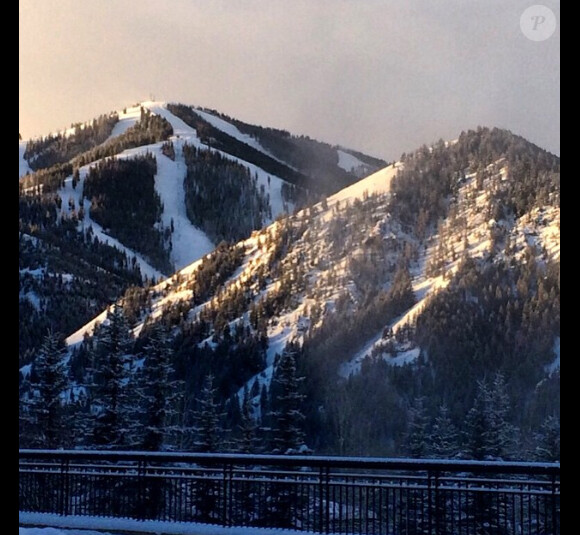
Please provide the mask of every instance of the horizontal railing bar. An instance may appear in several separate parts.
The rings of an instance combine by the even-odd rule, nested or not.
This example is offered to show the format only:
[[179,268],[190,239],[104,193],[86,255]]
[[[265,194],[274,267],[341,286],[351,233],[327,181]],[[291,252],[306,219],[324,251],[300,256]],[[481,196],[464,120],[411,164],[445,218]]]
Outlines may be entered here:
[[[481,480],[482,485],[459,486],[449,485],[440,480],[438,484],[438,489],[456,492],[465,493],[476,490],[517,494],[551,494],[560,492],[558,484],[555,490],[550,482],[544,482],[540,485],[536,485],[532,488],[527,484],[524,489],[512,486],[494,487],[484,486],[489,481]],[[331,479],[324,481],[327,485],[338,488],[345,487],[375,489],[395,489],[412,490],[429,488],[428,483],[410,483],[405,480],[391,480],[387,483],[383,482],[340,481],[340,480]],[[309,477],[272,477],[280,474],[273,473],[266,475],[262,474],[258,477],[241,477],[237,475],[230,479],[234,481],[244,483],[275,483],[282,484],[291,483],[316,486],[320,484],[320,478],[315,476]],[[159,479],[221,481],[223,480],[223,472],[214,472],[210,475],[196,474],[174,474],[160,471],[154,472],[147,471],[146,477]],[[126,472],[78,471],[73,469],[67,470],[67,474],[80,477],[100,478],[136,478],[143,476],[137,471]],[[20,470],[21,474],[44,474],[58,475],[60,471],[32,470]],[[494,480],[494,484],[511,484],[511,480]]]
[[[417,481],[428,481],[426,476],[409,476],[379,475],[372,477],[349,474],[347,478],[342,474],[331,472],[325,478],[340,485],[356,484],[366,486],[381,486],[394,485],[398,487],[415,486]],[[449,488],[470,489],[472,484],[478,487],[488,484],[503,484],[507,483],[521,487],[552,486],[552,482],[547,480],[513,479],[506,479],[438,477],[439,487],[447,483]],[[106,476],[111,475],[124,476],[139,476],[139,467],[134,465],[116,465],[82,464],[70,463],[67,468],[67,473],[82,476]],[[217,474],[218,478],[222,476],[224,468],[183,467],[178,469],[161,466],[145,465],[149,477],[156,472],[160,477],[185,478],[192,474]],[[246,480],[259,481],[263,480],[267,477],[278,476],[278,480],[282,480],[282,476],[287,476],[300,481],[319,481],[319,472],[276,471],[268,470],[241,471],[235,470],[239,477],[247,476]],[[61,473],[63,464],[32,463],[21,463],[20,473],[52,474]],[[450,487],[454,482],[461,487]]]
[[[256,479],[260,476],[274,475],[286,475],[290,477],[304,479],[309,476],[316,480],[319,476],[319,472],[259,470],[237,470],[234,464],[221,467],[209,468],[192,466],[176,468],[148,464],[144,466],[148,473],[158,472],[170,476],[175,475],[179,476],[189,473],[222,473],[224,469],[236,469],[236,474],[245,475],[252,479]],[[373,476],[363,475],[357,473],[345,475],[341,473],[330,472],[324,476],[330,480],[348,483],[354,481],[370,483],[388,481],[427,481],[429,476],[397,475],[377,474]],[[67,473],[83,474],[138,473],[143,468],[136,465],[117,464],[113,465],[68,463]],[[509,481],[520,486],[541,485],[551,484],[550,480],[528,479],[480,478],[467,477],[463,478],[456,477],[438,476],[438,482],[457,483],[474,483],[478,485],[485,484],[494,484]],[[22,462],[20,466],[20,472],[41,473],[59,473],[62,469],[62,463],[44,463]]]
[[106,461],[131,460],[137,462],[171,462],[198,463],[208,465],[250,465],[297,466],[319,468],[353,468],[375,470],[399,470],[443,472],[493,473],[560,475],[560,463],[509,462],[491,461],[447,461],[436,459],[370,458],[363,457],[309,456],[244,455],[221,453],[214,454],[192,453],[124,451],[110,452],[87,450],[41,450],[27,449],[19,451],[19,458],[35,459],[78,460],[82,459]]
[[[546,482],[545,488],[521,489],[510,487],[493,487],[479,486],[461,487],[438,484],[438,491],[446,491],[463,494],[468,494],[472,492],[483,492],[519,495],[550,495],[555,494],[550,484]],[[362,488],[371,490],[375,489],[426,490],[433,487],[425,483],[421,484],[399,484],[392,482],[385,484],[372,484],[355,481],[351,482],[343,482],[331,480],[324,484],[336,488]],[[270,477],[250,478],[234,477],[229,480],[241,483],[254,483],[258,484],[271,483],[289,485],[304,485],[317,487],[320,483],[320,478],[299,479],[277,478]],[[186,475],[155,473],[147,473],[146,478],[177,480],[223,482],[223,474],[216,474],[212,477],[197,475]],[[80,477],[84,476],[123,479],[121,478],[138,478],[143,476],[137,473],[103,473],[97,472],[88,474],[84,472],[69,471],[67,474]],[[34,471],[25,471],[20,473],[41,474],[56,474],[56,472]],[[555,492],[556,496],[560,494],[559,488]]]

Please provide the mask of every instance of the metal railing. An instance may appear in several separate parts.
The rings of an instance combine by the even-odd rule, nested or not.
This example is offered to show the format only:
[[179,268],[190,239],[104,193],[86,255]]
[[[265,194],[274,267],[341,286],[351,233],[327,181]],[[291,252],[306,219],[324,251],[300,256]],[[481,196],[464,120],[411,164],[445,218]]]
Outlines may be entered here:
[[26,512],[215,524],[225,526],[248,526],[305,530],[323,533],[406,535],[543,535],[560,533],[560,463],[521,463],[304,456],[77,451],[19,450],[19,511]]

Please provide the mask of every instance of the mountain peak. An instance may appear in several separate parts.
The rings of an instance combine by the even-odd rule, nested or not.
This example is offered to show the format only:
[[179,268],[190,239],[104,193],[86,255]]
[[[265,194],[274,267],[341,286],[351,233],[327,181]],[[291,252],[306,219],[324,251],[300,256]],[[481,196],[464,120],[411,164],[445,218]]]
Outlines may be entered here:
[[[284,132],[245,123],[214,111],[176,103],[145,102],[112,115],[105,115],[71,134],[21,146],[21,160],[34,170],[20,180],[20,258],[21,366],[33,363],[47,319],[64,335],[77,389],[88,378],[86,364],[103,343],[112,302],[130,326],[127,388],[136,381],[156,324],[171,334],[167,340],[188,407],[194,407],[207,376],[213,377],[219,404],[231,420],[226,427],[237,429],[240,404],[246,397],[263,428],[268,428],[283,355],[292,354],[297,368],[309,441],[320,451],[373,455],[409,455],[405,441],[420,405],[434,417],[444,405],[454,426],[465,421],[490,376],[514,394],[510,424],[523,430],[539,430],[547,411],[558,411],[558,403],[539,403],[559,392],[555,349],[559,340],[560,159],[506,130],[482,127],[463,132],[454,140],[420,147],[391,165],[350,150]],[[521,438],[533,442],[533,433]]]

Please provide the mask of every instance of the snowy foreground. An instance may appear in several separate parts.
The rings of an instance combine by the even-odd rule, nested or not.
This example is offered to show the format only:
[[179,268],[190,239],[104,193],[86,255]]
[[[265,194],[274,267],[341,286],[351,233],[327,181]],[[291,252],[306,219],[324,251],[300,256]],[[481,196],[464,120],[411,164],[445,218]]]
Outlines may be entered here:
[[49,525],[54,527],[19,527],[19,535],[120,535],[114,531],[171,535],[275,535],[306,535],[310,532],[282,529],[243,527],[225,527],[200,524],[156,521],[143,521],[123,519],[77,516],[71,516],[65,517],[53,514],[29,513],[19,513],[19,524],[36,525]]
[[84,530],[65,530],[54,528],[27,528],[19,527],[19,535],[115,535],[109,533],[99,532]]

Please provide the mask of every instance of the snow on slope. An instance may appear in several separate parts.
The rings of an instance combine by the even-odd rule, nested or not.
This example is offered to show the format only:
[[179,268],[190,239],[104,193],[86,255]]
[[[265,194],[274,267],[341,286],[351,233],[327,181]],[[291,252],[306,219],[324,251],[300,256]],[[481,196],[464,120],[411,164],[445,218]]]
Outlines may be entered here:
[[212,114],[196,108],[195,112],[200,115],[203,119],[216,128],[221,131],[241,142],[267,155],[276,160],[280,161],[262,146],[259,141],[247,134],[242,133],[236,126]]
[[203,231],[194,226],[187,217],[183,189],[183,183],[186,173],[186,167],[182,153],[183,141],[174,143],[176,155],[175,162],[162,153],[163,142],[127,150],[118,155],[117,158],[127,159],[148,153],[153,154],[157,162],[157,173],[155,177],[155,190],[159,195],[164,208],[161,217],[161,224],[168,228],[173,226],[171,259],[178,271],[212,251],[216,247]]
[[[307,310],[311,307],[320,303],[315,299],[305,296],[301,298],[297,297],[296,307],[292,310],[284,312],[268,329],[269,346],[267,353],[266,369],[248,381],[246,387],[250,389],[255,380],[260,386],[264,383],[268,384],[272,378],[275,354],[281,354],[288,342],[301,341],[310,324],[310,320]],[[397,162],[380,170],[331,196],[326,200],[327,206],[326,210],[322,209],[323,202],[316,205],[319,212],[320,221],[328,225],[333,218],[333,207],[337,205],[344,206],[358,200],[362,201],[369,196],[383,196],[389,194],[391,182],[401,168],[403,163]],[[334,303],[340,292],[340,288],[329,288],[322,306],[325,310],[332,310]],[[345,273],[347,260],[345,259],[330,268],[338,275]],[[321,274],[314,270],[310,275],[310,281],[313,287],[323,280]],[[299,259],[308,253],[299,245],[293,253]],[[318,236],[321,243],[329,239],[325,230],[321,230]],[[297,213],[297,218],[305,217],[308,210],[303,210]],[[243,387],[238,394],[240,400],[243,400]],[[414,353],[407,358],[413,359],[419,356]],[[250,243],[246,242],[249,250],[251,247]],[[303,262],[307,262],[304,256]]]
[[[275,356],[281,352],[288,342],[301,339],[310,322],[306,310],[316,304],[316,299],[297,296],[296,307],[282,314],[268,328],[269,345],[267,350],[266,367],[247,383],[248,389],[256,379],[260,385],[271,380]],[[361,200],[370,195],[388,195],[392,178],[396,175],[402,164],[398,163],[387,167],[328,198],[328,209],[321,210],[321,203],[318,204],[320,220],[327,225],[332,218],[333,207],[337,202],[343,207],[357,199]],[[241,243],[246,252],[246,258],[242,265],[224,286],[232,288],[251,279],[257,266],[268,261],[270,251],[264,248],[259,236],[271,232],[276,233],[279,226],[275,223],[266,230],[253,236]],[[151,316],[156,317],[160,315],[162,309],[170,304],[191,299],[190,285],[182,283],[183,288],[174,286],[175,276],[158,284],[156,293],[164,295],[153,302]],[[333,289],[327,296],[323,306],[328,309],[332,309],[334,301],[340,293],[340,289]],[[191,276],[198,264],[198,263],[180,271],[178,277]],[[297,258],[310,252],[303,250],[304,245],[298,245],[291,254]],[[344,259],[340,265],[335,265],[330,268],[338,273],[345,273]],[[259,295],[263,295],[275,289],[278,283],[274,281]],[[307,210],[302,210],[295,216],[300,219],[306,217]],[[317,285],[317,275],[313,274],[310,278],[313,286]],[[325,232],[321,231],[320,237],[323,242],[327,240]],[[198,313],[201,306],[191,313],[192,318]],[[244,393],[242,387],[240,394]],[[139,325],[135,330],[139,331]]]
[[362,161],[352,154],[341,149],[337,149],[338,159],[338,166],[344,170],[348,172],[354,173],[358,176],[363,176],[368,173],[370,166]]
[[118,111],[119,121],[115,125],[108,139],[112,139],[119,136],[123,134],[130,128],[136,124],[140,119],[140,106],[134,106],[136,107],[127,108],[119,113]]
[[[446,287],[449,281],[441,277],[426,278],[420,269],[418,271],[413,279],[413,288],[417,301],[407,312],[387,326],[394,335],[401,329],[413,323],[428,303],[430,298],[438,291]],[[370,357],[373,352],[381,352],[384,345],[384,329],[374,337],[348,361],[342,364],[339,369],[339,375],[345,378],[359,373],[364,360]],[[411,363],[420,356],[420,348],[408,343],[394,344],[394,352],[382,353],[381,357],[389,364],[395,366],[400,366]]]
[[[124,111],[118,112],[119,120],[114,126],[111,134],[107,140],[117,137],[126,132],[127,130],[138,122],[140,118],[140,106],[128,108]],[[28,173],[32,173],[33,171],[24,157],[24,154],[26,150],[27,141],[20,141],[19,177],[23,177]],[[61,132],[65,136],[69,136],[75,133],[77,127],[72,127]],[[81,129],[85,125],[80,125]]]
[[[411,363],[419,357],[421,349],[406,341],[397,343],[392,351],[384,334],[386,327],[395,333],[412,324],[434,295],[445,288],[458,268],[463,253],[468,252],[472,258],[488,257],[493,242],[491,236],[495,224],[507,225],[514,236],[513,242],[532,241],[545,246],[551,256],[559,255],[559,209],[550,208],[534,211],[517,221],[493,222],[489,220],[490,184],[478,187],[473,173],[467,175],[461,184],[455,201],[457,210],[456,217],[466,221],[462,231],[449,220],[441,223],[438,234],[421,250],[418,261],[411,267],[412,283],[417,303],[404,314],[380,330],[340,368],[339,373],[344,377],[359,372],[364,359],[373,353],[395,367]],[[314,216],[318,221],[312,227],[317,228],[315,236],[305,237],[314,230],[308,229],[297,243],[293,243],[284,259],[285,265],[308,265],[306,291],[297,295],[290,310],[285,310],[268,324],[267,333],[269,341],[266,368],[246,382],[249,389],[256,379],[260,385],[271,381],[275,353],[281,353],[287,342],[294,341],[301,342],[310,325],[310,312],[314,306],[322,308],[324,314],[331,312],[341,292],[350,291],[349,282],[343,283],[352,249],[329,266],[324,266],[330,240],[328,230],[336,208],[342,210],[357,199],[364,202],[367,197],[375,195],[379,198],[367,206],[376,210],[381,219],[375,228],[368,228],[369,235],[393,240],[400,244],[409,240],[398,224],[389,218],[386,208],[392,179],[402,167],[402,163],[396,163],[381,170],[328,198],[326,209],[321,202],[312,210],[301,210],[293,218],[297,227]],[[280,225],[276,223],[241,243],[247,255],[242,265],[224,286],[223,296],[232,289],[243,287],[261,265],[266,265],[272,251],[267,248],[264,237],[268,234],[276,235]],[[182,282],[178,287],[174,279],[158,284],[156,293],[163,296],[153,303],[153,316],[160,314],[163,307],[181,301],[185,303],[191,300],[190,285]],[[434,256],[440,239],[444,239],[448,245],[448,256],[444,270],[448,276],[427,276],[427,266]],[[278,287],[278,280],[268,282],[267,287],[257,294],[254,303]],[[180,274],[185,280],[195,272],[198,262],[182,270]],[[496,161],[495,176],[504,173]],[[329,275],[341,282],[328,285]],[[193,318],[204,305],[200,305],[189,316]],[[356,288],[351,294],[355,303],[356,299]],[[463,239],[461,232],[465,232],[467,239]],[[242,319],[238,317],[231,325]]]
[[[188,125],[182,120],[171,113],[166,107],[166,102],[156,102],[148,101],[141,104],[144,107],[148,109],[153,113],[162,117],[170,123],[174,131],[174,137],[178,138],[183,137],[192,142],[197,142],[200,146],[202,145],[198,138],[196,130]],[[203,147],[208,148],[205,144]]]
[[358,167],[366,165],[353,155],[340,149],[337,149],[337,153],[339,158],[338,165],[340,167],[346,171],[350,172],[356,170]]
[[[168,111],[163,102],[145,102],[140,105],[119,113],[121,119],[114,129],[111,137],[120,135],[139,120],[141,106],[165,118],[173,126],[174,134],[171,138],[176,154],[175,162],[161,153],[162,142],[127,150],[119,154],[115,158],[131,158],[148,153],[154,154],[157,161],[157,173],[155,177],[155,188],[161,199],[163,205],[162,224],[167,227],[173,226],[171,259],[178,271],[212,251],[215,246],[203,231],[193,225],[187,217],[183,192],[183,183],[186,173],[186,167],[183,155],[183,145],[187,143],[203,150],[213,150],[200,141],[194,129]],[[245,166],[258,177],[258,185],[263,187],[270,196],[272,219],[265,222],[270,223],[279,215],[294,208],[285,204],[282,195],[283,180],[267,173],[256,166],[222,152],[218,151],[224,156]],[[122,244],[104,232],[102,228],[91,220],[89,214],[90,201],[84,199],[85,215],[83,225],[92,227],[99,239],[116,247],[123,251],[128,251]],[[72,188],[72,177],[68,177],[59,193],[63,201],[63,210],[69,211],[69,199],[73,200],[76,208],[80,204],[82,187]],[[150,278],[161,279],[165,276],[154,268],[140,254],[135,254],[143,274]],[[89,169],[98,163],[94,162],[80,169],[81,184]]]
[[171,258],[177,270],[183,268],[212,251],[215,246],[203,231],[194,226],[187,216],[183,190],[183,182],[186,175],[186,167],[183,157],[183,143],[174,143],[176,156],[174,161],[161,153],[160,147],[156,147],[155,154],[157,161],[157,174],[155,178],[155,187],[160,196],[164,208],[162,216],[162,222],[165,227],[173,226]]
[[[140,105],[167,119],[175,131],[171,138],[175,151],[175,162],[161,153],[163,142],[126,150],[115,158],[131,158],[148,153],[155,155],[157,162],[157,173],[155,177],[155,187],[163,205],[162,224],[167,227],[173,225],[171,260],[180,274],[187,274],[193,270],[201,258],[212,251],[216,247],[203,231],[194,226],[187,217],[183,193],[183,182],[186,172],[186,167],[183,155],[183,145],[187,144],[203,150],[213,150],[199,140],[196,130],[168,111],[163,102],[145,102],[138,106],[127,110],[125,116],[126,120],[124,128],[128,128],[133,117],[140,114]],[[258,187],[262,186],[269,195],[272,212],[272,218],[264,223],[269,225],[281,214],[286,213],[293,209],[292,204],[285,203],[282,196],[283,180],[266,172],[258,167],[221,151],[216,151],[229,159],[247,167],[251,173],[258,177]],[[59,191],[62,201],[63,210],[69,211],[69,199],[73,199],[74,205],[77,209],[81,200],[82,184],[90,168],[98,163],[94,162],[80,169],[80,183],[76,188],[72,188],[72,176],[66,179],[64,188]],[[91,220],[89,214],[90,202],[84,198],[84,229],[91,225],[95,234],[101,240],[127,252],[127,248],[110,236],[106,234],[100,226]],[[91,334],[96,323],[102,322],[106,317],[106,311],[66,339],[69,346],[81,342],[85,333]],[[136,258],[142,273],[151,279],[162,280],[166,277],[150,265],[143,256],[130,252]],[[172,300],[181,297],[174,295]]]
[[[162,223],[168,227],[173,224],[175,231],[172,237],[171,259],[177,269],[181,269],[210,252],[215,246],[206,234],[192,224],[186,214],[183,192],[183,181],[186,171],[182,148],[185,143],[203,150],[216,150],[202,143],[198,137],[196,130],[167,110],[166,103],[147,101],[118,112],[119,120],[113,129],[109,139],[119,136],[139,121],[142,107],[166,119],[172,126],[174,133],[171,138],[177,155],[174,162],[161,153],[161,143],[127,150],[115,157],[120,158],[129,158],[149,152],[154,154],[157,160],[158,170],[155,180],[156,191],[160,195],[164,208]],[[258,180],[258,187],[262,187],[269,194],[272,217],[264,223],[269,225],[281,214],[290,212],[294,206],[285,202],[282,195],[283,180],[266,172],[258,167],[221,151],[216,151],[225,157],[247,167]],[[199,112],[204,118],[235,137],[266,153],[255,140],[243,134],[231,124],[205,112]],[[121,249],[126,250],[118,241],[105,234],[102,228],[91,220],[89,214],[89,203],[85,200],[85,217],[83,222],[84,226],[92,226],[97,236],[104,241]],[[72,188],[72,177],[68,177],[64,188],[59,192],[63,202],[63,210],[69,210],[68,205],[69,199],[74,199],[75,207],[79,207],[81,186],[77,189]],[[164,277],[140,255],[135,255],[143,274],[151,278],[158,279]],[[24,157],[27,142],[20,142],[20,176],[25,175],[30,169]],[[83,180],[89,168],[98,162],[93,162],[81,170],[81,180]]]
[[74,333],[65,339],[66,346],[74,346],[81,343],[86,335],[92,336],[94,332],[96,326],[103,323],[107,317],[108,311],[109,313],[109,308],[107,308],[96,317],[79,329]]
[[[171,139],[175,145],[187,143],[199,149],[217,152],[226,158],[247,167],[253,175],[258,175],[258,187],[263,186],[270,197],[270,204],[272,211],[272,218],[264,224],[270,224],[281,214],[287,213],[293,210],[293,205],[285,202],[282,195],[282,185],[286,182],[278,177],[268,173],[259,167],[222,151],[212,148],[202,142],[197,135],[196,130],[174,115],[166,107],[166,102],[145,102],[141,104],[152,112],[166,119],[173,126],[174,134]],[[214,126],[246,143],[246,138],[253,139],[241,133],[235,126],[214,116],[196,109],[195,111],[207,120],[210,118],[215,122]],[[260,151],[267,153],[261,146]]]
[[85,198],[81,201],[82,187],[82,183],[85,180],[91,166],[96,165],[93,163],[85,166],[79,169],[80,183],[73,187],[73,180],[71,175],[66,179],[64,187],[60,189],[58,193],[63,201],[62,206],[62,211],[70,213],[73,208],[78,210],[82,204],[84,211],[84,219],[78,224],[84,229],[91,227],[95,235],[101,242],[106,243],[126,253],[131,257],[134,256],[138,262],[140,268],[143,275],[156,280],[165,277],[162,273],[150,265],[148,261],[141,255],[132,251],[126,247],[120,242],[105,232],[103,228],[91,219],[89,214],[90,210],[90,200]]
[[27,160],[25,159],[24,155],[26,151],[27,143],[26,141],[19,141],[19,179],[27,174],[33,172],[29,165]]
[[549,258],[556,259],[560,259],[560,207],[547,206],[540,208],[534,208],[530,213],[526,214],[519,219],[514,226],[511,233],[517,247],[520,251],[524,250],[526,246],[533,246],[545,250]]
[[[538,256],[557,260],[560,256],[560,208],[547,206],[540,209],[536,208],[515,221],[497,221],[487,219],[491,197],[493,174],[488,177],[482,188],[478,188],[474,173],[469,173],[460,188],[455,203],[457,210],[455,221],[461,220],[465,221],[465,240],[451,217],[443,221],[439,228],[439,234],[432,239],[431,243],[423,253],[416,267],[411,270],[413,289],[417,300],[416,304],[401,317],[388,326],[394,333],[407,325],[412,325],[432,297],[447,286],[458,269],[466,249],[471,258],[483,258],[490,254],[493,246],[492,236],[496,226],[500,225],[508,229],[516,258],[523,256],[527,246],[536,246]],[[349,360],[340,367],[339,374],[344,377],[358,373],[364,360],[374,354],[378,354],[390,365],[400,365],[410,363],[420,355],[420,349],[406,344],[395,344],[395,353],[385,351],[386,343],[381,331]],[[426,275],[427,267],[434,254],[440,240],[447,244],[448,250],[445,266],[446,277],[439,275],[430,277]],[[501,161],[489,165],[487,169],[494,171],[496,177],[505,177],[505,168],[501,168]],[[348,190],[354,188],[353,193],[359,193],[367,180],[364,180],[336,195],[349,197]],[[556,360],[547,371],[551,372],[559,366],[559,339],[555,348]],[[384,170],[369,177],[371,186],[377,178],[376,190],[381,191],[379,176]]]
[[356,199],[363,200],[366,195],[374,195],[385,194],[390,191],[390,184],[392,179],[402,167],[402,163],[397,162],[378,171],[329,197],[327,201],[329,205],[336,203],[337,201],[342,202],[346,201],[351,202]]
[[[161,143],[127,150],[115,157],[121,159],[133,158],[148,152],[156,155],[158,171],[155,177],[155,188],[160,197],[164,207],[162,218],[162,223],[168,227],[173,223],[175,231],[172,237],[173,248],[171,254],[171,259],[179,270],[213,250],[214,245],[205,234],[190,222],[185,211],[185,206],[182,190],[185,173],[185,165],[182,160],[174,162],[161,153]],[[92,227],[95,235],[103,242],[107,243],[136,258],[143,275],[155,280],[164,279],[165,275],[152,266],[145,257],[130,250],[114,238],[104,232],[101,226],[90,218],[90,200],[84,198],[83,203],[84,211],[83,228]],[[97,163],[93,162],[79,169],[80,183],[76,188],[72,188],[72,176],[65,179],[65,187],[58,191],[63,201],[63,211],[70,212],[69,200],[72,199],[76,208],[80,207],[82,186],[90,168]]]

